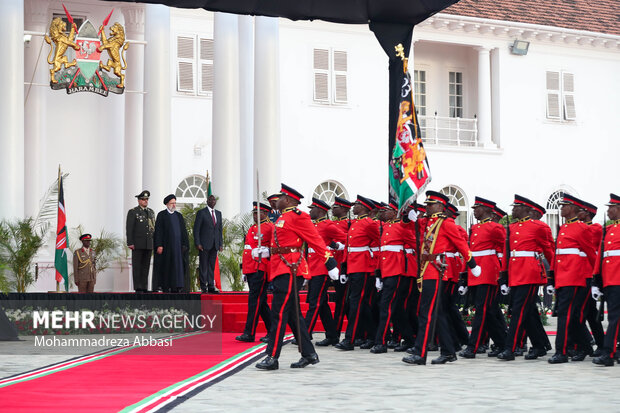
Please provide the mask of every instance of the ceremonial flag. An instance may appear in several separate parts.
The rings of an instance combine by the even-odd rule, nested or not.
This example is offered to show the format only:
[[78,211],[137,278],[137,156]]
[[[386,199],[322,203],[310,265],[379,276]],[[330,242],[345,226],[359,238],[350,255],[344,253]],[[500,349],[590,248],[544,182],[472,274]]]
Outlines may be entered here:
[[207,170],[206,177],[207,194],[207,198],[212,195],[212,191],[210,177],[208,172]]
[[399,210],[401,211],[416,200],[419,193],[423,191],[430,181],[431,176],[427,157],[424,149],[418,121],[413,100],[413,86],[410,75],[407,71],[405,59],[404,64],[404,74],[402,83],[396,128],[396,134],[394,143],[391,149],[390,172],[390,193],[399,203]]
[[69,290],[68,276],[67,253],[68,242],[66,220],[63,183],[62,176],[59,170],[59,179],[58,206],[56,239],[55,256],[56,282],[59,283],[64,279],[65,291]]

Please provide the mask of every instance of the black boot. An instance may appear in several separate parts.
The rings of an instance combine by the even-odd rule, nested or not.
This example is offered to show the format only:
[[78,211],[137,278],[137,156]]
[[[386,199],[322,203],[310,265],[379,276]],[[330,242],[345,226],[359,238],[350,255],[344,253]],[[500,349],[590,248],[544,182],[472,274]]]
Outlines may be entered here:
[[496,356],[500,360],[508,361],[515,360],[515,355],[512,351],[508,350],[505,350]]
[[548,358],[548,363],[552,364],[556,364],[567,363],[568,361],[568,356],[560,353],[555,353],[549,360]]
[[338,344],[338,339],[336,338],[326,338],[322,340],[314,343],[317,346],[327,346],[334,345]]
[[369,339],[364,342],[364,343],[360,345],[360,349],[371,349],[374,345],[374,341]]
[[377,344],[370,349],[370,352],[374,354],[387,353],[387,345]]
[[609,354],[604,354],[600,356],[593,358],[592,362],[597,365],[605,366],[609,367],[614,365],[614,359],[609,356]]
[[459,356],[464,357],[462,358],[472,359],[476,357],[476,352],[474,352],[473,348],[468,347],[463,350],[464,351],[459,352]]
[[353,345],[349,340],[345,338],[344,340],[343,340],[339,343],[335,345],[335,348],[345,351],[350,351],[354,350],[354,346]]
[[402,359],[403,362],[410,364],[421,365],[425,365],[426,363],[426,358],[421,357],[420,355],[414,354],[413,355],[407,356]]
[[256,368],[263,370],[277,370],[279,367],[278,359],[270,356],[268,356],[260,362],[256,364]]
[[246,333],[241,334],[243,335],[238,336],[235,338],[237,341],[246,342],[254,342],[255,340],[254,336],[252,336]]
[[313,365],[319,363],[319,359],[318,354],[314,353],[308,356],[302,356],[299,361],[290,365],[291,368],[303,368],[311,364]]
[[448,355],[441,355],[437,358],[432,360],[431,364],[444,364],[448,362],[453,362],[457,360],[457,358],[456,354],[450,354]]

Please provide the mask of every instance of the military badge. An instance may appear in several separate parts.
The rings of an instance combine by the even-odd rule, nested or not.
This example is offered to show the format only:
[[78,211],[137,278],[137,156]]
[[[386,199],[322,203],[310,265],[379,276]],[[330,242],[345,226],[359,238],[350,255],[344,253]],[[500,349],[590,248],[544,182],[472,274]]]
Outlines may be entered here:
[[[123,26],[117,22],[112,25],[108,37],[104,31],[114,10],[107,17],[97,32],[94,25],[87,19],[78,29],[66,7],[65,12],[71,27],[68,34],[65,33],[67,29],[66,24],[61,18],[54,18],[50,26],[49,35],[45,34],[45,40],[50,46],[50,51],[48,57],[48,63],[52,66],[50,70],[50,85],[53,90],[65,89],[68,94],[80,92],[90,92],[105,96],[110,93],[121,94],[125,91],[125,75],[123,71],[127,68],[125,53],[129,46],[125,41],[125,32]],[[101,59],[105,51],[109,58],[105,64]]]

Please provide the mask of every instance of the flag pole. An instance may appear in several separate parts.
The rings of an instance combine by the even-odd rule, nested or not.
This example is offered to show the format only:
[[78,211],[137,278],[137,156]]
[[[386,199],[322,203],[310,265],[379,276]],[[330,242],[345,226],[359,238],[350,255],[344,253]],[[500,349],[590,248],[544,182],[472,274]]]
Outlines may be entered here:
[[[59,163],[58,174],[58,196],[60,196],[61,175],[61,166]],[[57,279],[56,281],[56,292],[59,293],[60,291],[60,283]],[[58,211],[57,214],[58,216]]]

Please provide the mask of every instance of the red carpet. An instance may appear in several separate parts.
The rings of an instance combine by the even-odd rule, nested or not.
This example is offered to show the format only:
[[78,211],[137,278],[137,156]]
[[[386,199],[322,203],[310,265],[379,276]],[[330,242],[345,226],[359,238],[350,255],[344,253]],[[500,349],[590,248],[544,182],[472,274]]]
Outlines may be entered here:
[[[140,354],[144,349],[126,349],[105,354],[79,358],[42,369],[42,376],[34,372],[0,380],[0,398],[3,411],[20,412],[64,412],[68,411],[85,412],[99,411],[103,412],[130,411],[139,411],[157,408],[175,401],[178,396],[198,387],[231,373],[259,358],[265,347],[262,343],[241,343],[234,340],[235,334],[222,334],[221,352],[211,355],[190,354],[186,355],[150,355]],[[191,348],[196,335],[176,338]]]

